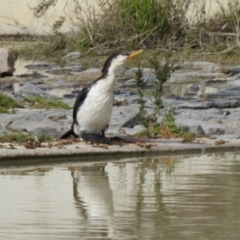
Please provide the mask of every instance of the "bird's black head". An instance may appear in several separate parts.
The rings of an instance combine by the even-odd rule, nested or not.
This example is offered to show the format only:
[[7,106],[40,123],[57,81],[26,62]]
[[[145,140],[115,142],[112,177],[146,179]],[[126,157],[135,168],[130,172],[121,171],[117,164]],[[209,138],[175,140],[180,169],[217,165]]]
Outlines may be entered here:
[[106,61],[103,67],[102,71],[102,75],[105,76],[110,72],[108,71],[113,71],[117,68],[116,67],[121,65],[127,60],[129,60],[138,55],[142,53],[143,51],[144,50],[140,50],[132,52],[124,50],[118,50],[120,51],[116,52],[109,57]]

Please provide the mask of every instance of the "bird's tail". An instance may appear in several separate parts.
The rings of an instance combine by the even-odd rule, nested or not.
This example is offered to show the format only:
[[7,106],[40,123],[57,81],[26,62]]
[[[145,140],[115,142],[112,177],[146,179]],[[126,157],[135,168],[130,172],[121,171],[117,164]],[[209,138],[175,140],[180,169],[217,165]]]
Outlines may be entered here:
[[66,139],[70,137],[71,136],[77,137],[79,136],[75,134],[72,128],[71,129],[60,137],[60,139]]

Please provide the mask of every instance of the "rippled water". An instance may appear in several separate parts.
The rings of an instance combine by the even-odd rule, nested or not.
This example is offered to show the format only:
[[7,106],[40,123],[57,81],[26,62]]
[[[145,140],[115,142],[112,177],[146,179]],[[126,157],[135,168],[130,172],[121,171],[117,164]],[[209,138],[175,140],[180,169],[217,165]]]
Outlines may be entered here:
[[125,159],[119,161],[88,163],[73,163],[20,167],[0,167],[0,239],[131,239],[166,239],[170,240],[189,239],[240,239],[240,155],[233,153],[201,155],[192,157],[186,156],[171,158]]

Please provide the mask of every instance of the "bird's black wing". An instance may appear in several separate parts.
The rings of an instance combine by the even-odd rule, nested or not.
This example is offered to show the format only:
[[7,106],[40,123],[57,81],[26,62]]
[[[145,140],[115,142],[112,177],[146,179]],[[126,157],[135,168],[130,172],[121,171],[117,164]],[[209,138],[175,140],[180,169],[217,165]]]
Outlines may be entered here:
[[66,139],[73,135],[73,136],[78,137],[76,133],[74,131],[74,126],[75,122],[77,125],[77,121],[76,119],[78,110],[80,106],[81,106],[85,99],[89,91],[89,89],[90,88],[86,87],[82,89],[76,99],[73,109],[73,123],[70,130],[60,137],[60,139]]
[[80,92],[77,98],[76,99],[73,109],[73,120],[74,124],[76,122],[77,112],[79,108],[82,104],[87,96],[87,95],[91,88],[95,83],[101,79],[102,79],[102,76],[93,81],[88,83]]
[[76,122],[77,112],[79,108],[82,104],[87,96],[88,92],[89,92],[89,88],[87,87],[86,87],[82,89],[79,94],[77,98],[76,99],[73,109],[73,120],[74,124]]

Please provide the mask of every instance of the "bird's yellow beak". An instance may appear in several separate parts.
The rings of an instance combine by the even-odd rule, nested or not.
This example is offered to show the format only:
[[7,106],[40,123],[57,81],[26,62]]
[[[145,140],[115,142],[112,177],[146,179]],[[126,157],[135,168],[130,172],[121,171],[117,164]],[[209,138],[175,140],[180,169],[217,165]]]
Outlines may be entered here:
[[127,58],[127,60],[129,60],[142,53],[144,51],[142,50],[137,50],[139,51],[135,51],[130,54]]

